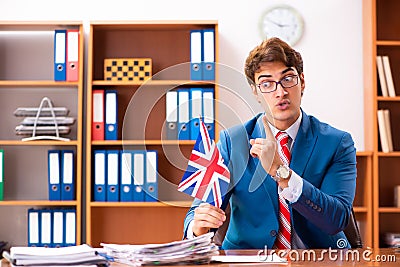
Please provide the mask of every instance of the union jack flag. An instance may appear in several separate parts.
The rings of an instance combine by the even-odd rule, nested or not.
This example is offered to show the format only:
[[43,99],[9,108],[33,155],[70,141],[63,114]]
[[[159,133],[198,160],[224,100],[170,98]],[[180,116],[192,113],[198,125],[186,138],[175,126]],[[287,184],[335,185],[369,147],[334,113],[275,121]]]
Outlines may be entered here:
[[188,162],[188,166],[178,187],[178,191],[185,193],[209,203],[217,207],[221,206],[223,198],[227,192],[230,179],[230,173],[214,141],[210,137],[207,128],[202,120],[200,118],[200,132],[197,139]]

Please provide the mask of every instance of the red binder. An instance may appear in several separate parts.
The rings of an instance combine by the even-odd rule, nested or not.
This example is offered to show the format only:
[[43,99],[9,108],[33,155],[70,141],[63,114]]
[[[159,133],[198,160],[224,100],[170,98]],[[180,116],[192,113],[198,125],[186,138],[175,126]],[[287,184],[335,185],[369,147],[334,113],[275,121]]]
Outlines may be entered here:
[[92,102],[93,100],[92,109],[93,107],[92,114],[92,140],[104,140],[104,134],[105,136],[104,127],[104,90],[94,90],[92,91],[93,97]]
[[79,75],[79,30],[77,29],[68,29],[67,32],[66,53],[66,67],[66,80],[69,81],[78,81]]

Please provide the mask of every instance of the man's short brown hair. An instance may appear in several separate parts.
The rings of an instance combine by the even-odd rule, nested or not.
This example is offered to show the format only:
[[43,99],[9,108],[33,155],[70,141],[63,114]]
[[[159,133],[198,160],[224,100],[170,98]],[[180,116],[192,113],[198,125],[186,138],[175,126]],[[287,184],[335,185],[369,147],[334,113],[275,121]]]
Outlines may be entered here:
[[285,42],[278,38],[274,37],[265,40],[259,45],[252,50],[246,60],[244,69],[246,77],[250,85],[255,84],[254,77],[255,79],[255,73],[259,70],[261,63],[268,62],[282,62],[285,66],[290,67],[295,67],[299,75],[303,72],[303,61],[300,53],[295,50],[289,45]]

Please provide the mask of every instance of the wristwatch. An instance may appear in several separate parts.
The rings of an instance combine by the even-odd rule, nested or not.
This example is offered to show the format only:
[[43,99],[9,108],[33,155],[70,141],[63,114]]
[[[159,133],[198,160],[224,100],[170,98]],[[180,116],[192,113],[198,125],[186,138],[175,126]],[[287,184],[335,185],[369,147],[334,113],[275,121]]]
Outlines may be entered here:
[[276,175],[272,178],[277,182],[279,182],[284,179],[288,179],[290,176],[290,168],[286,165],[280,165],[276,171]]

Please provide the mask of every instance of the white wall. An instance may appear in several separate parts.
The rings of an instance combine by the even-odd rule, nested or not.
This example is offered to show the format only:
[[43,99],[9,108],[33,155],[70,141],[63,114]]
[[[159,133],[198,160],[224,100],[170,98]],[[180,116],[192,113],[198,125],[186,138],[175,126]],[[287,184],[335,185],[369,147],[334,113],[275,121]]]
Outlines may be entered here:
[[[305,34],[295,48],[303,54],[306,89],[303,101],[303,107],[306,112],[336,127],[351,132],[358,150],[364,150],[362,46],[362,0],[262,0],[244,1],[212,0],[193,1],[175,0],[131,1],[117,0],[110,1],[100,0],[95,1],[73,0],[66,1],[42,0],[0,0],[0,20],[78,20],[84,22],[87,31],[90,20],[218,20],[220,45],[219,60],[232,70],[236,69],[239,75],[242,71],[244,61],[249,51],[261,41],[258,29],[258,21],[263,11],[271,5],[284,3],[294,6],[305,18]],[[221,120],[225,127],[249,118],[251,114],[261,110],[253,99],[250,89],[241,77],[230,78],[222,73],[221,80],[231,90],[221,90],[221,100],[223,104],[221,110]],[[232,110],[238,116],[232,116]],[[231,80],[235,82],[233,86]]]

